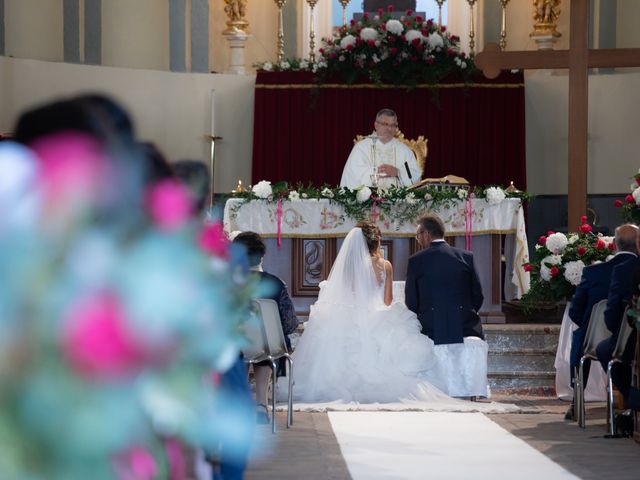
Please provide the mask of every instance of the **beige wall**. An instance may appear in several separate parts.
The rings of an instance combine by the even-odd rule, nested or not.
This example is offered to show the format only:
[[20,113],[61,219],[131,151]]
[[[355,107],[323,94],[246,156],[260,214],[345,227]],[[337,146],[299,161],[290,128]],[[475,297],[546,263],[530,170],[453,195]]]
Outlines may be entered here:
[[218,143],[215,192],[231,191],[240,177],[247,185],[250,180],[253,122],[253,91],[255,76],[191,74],[80,65],[0,57],[0,132],[11,131],[21,111],[60,96],[75,95],[84,92],[100,92],[112,96],[123,104],[131,114],[137,127],[138,138],[155,142],[170,160],[195,159],[209,162],[209,143],[202,137],[211,130],[211,89],[216,91],[216,134],[225,138]]
[[5,43],[6,55],[21,58],[29,58],[53,61],[63,61],[63,0],[5,0]]
[[638,27],[638,21],[640,21],[640,1],[636,0],[618,0],[617,7],[617,37],[616,39],[618,48],[640,48],[640,30]]
[[102,64],[112,66],[165,70],[169,69],[169,33],[168,2],[155,0],[110,0],[102,2]]

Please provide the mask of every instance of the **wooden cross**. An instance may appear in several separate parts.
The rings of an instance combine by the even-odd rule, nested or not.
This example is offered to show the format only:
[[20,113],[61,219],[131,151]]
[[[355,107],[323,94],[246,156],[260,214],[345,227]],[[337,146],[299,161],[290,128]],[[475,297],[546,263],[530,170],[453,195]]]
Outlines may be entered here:
[[586,213],[587,200],[588,114],[588,68],[640,67],[640,49],[588,49],[589,0],[570,0],[570,50],[530,51],[519,51],[501,52],[497,44],[488,44],[483,52],[475,56],[475,62],[488,78],[496,78],[502,69],[569,69],[568,147],[568,231],[577,231],[580,217]]

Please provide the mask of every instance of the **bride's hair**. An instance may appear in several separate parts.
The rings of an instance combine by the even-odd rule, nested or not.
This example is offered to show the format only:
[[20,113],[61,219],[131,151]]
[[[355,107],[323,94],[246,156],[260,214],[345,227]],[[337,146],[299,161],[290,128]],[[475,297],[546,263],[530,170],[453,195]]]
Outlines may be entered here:
[[378,251],[380,247],[381,233],[380,229],[374,224],[370,222],[362,221],[364,222],[360,222],[355,226],[361,229],[365,239],[370,254],[374,254]]

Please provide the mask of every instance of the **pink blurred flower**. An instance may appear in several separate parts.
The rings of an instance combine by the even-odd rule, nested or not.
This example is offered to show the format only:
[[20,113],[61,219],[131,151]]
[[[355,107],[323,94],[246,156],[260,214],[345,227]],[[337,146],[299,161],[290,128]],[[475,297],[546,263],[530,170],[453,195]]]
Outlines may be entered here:
[[115,464],[115,468],[117,472],[117,477],[121,480],[152,480],[158,474],[158,470],[156,462],[153,456],[148,450],[141,446],[132,446],[126,451],[118,455]]
[[62,335],[62,344],[63,352],[73,368],[81,375],[93,379],[111,379],[129,375],[136,372],[143,366],[145,357],[143,343],[127,330],[125,314],[117,298],[111,292],[102,292],[81,299],[72,305],[68,313]]
[[152,219],[155,225],[164,230],[175,230],[185,225],[192,213],[193,209],[193,201],[188,189],[183,183],[173,179],[161,181],[152,186],[147,193],[147,208]]
[[224,258],[228,257],[228,248],[229,242],[224,233],[222,224],[218,223],[209,223],[203,227],[198,236],[198,244],[201,249],[206,252],[213,255]]

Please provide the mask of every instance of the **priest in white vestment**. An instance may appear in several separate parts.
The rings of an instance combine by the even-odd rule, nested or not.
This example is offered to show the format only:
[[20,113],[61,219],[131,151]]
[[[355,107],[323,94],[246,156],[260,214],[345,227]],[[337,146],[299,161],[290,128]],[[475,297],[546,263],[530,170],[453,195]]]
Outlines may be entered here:
[[344,167],[340,185],[352,189],[365,185],[387,188],[392,185],[399,186],[409,186],[421,180],[421,170],[411,149],[394,137],[398,127],[397,114],[391,109],[382,109],[377,113],[374,125],[375,133],[355,144]]

